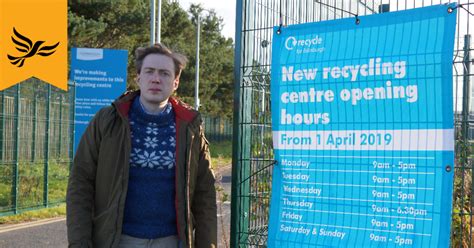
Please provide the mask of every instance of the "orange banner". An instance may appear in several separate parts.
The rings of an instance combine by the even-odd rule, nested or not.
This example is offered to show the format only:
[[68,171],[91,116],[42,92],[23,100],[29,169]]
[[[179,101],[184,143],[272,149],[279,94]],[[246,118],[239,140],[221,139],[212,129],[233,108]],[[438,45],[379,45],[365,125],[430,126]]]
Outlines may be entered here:
[[36,77],[61,89],[67,90],[67,0],[0,0],[0,90],[6,89],[31,77]]

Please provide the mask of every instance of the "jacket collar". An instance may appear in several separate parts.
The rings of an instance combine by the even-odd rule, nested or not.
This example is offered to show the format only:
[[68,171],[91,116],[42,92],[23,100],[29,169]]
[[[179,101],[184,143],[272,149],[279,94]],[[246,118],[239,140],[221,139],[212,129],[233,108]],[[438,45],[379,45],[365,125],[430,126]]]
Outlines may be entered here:
[[[173,97],[170,97],[169,100],[172,105],[176,118],[184,120],[186,122],[191,122],[199,113],[190,106],[183,102]],[[140,95],[140,91],[138,90],[136,91],[127,91],[113,102],[113,104],[116,108],[122,117],[128,119],[128,115],[134,98]]]

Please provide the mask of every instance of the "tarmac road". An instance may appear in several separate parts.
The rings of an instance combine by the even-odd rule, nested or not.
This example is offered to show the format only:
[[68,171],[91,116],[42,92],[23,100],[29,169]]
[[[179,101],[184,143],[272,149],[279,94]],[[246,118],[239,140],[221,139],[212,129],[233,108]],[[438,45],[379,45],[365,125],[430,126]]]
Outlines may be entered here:
[[5,248],[26,248],[67,247],[66,223],[65,218],[59,218],[43,221],[26,223],[18,225],[2,226],[0,228],[0,247]]
[[[0,248],[54,248],[67,247],[67,243],[66,222],[64,218],[55,218],[57,219],[52,219],[14,225],[0,225]],[[221,187],[228,196],[228,201],[222,202],[218,199],[222,199],[222,193],[218,193],[217,197],[218,201],[217,205],[218,209],[218,238],[219,242],[218,247],[226,248],[230,247],[229,241],[230,239],[230,203],[231,181],[231,166],[225,167],[216,172],[216,187]]]
[[[231,199],[231,166],[222,168],[216,172],[216,188],[220,187],[224,190],[221,192],[217,191],[217,202],[218,224],[218,247],[226,248],[230,247],[230,233],[231,211],[230,201]],[[227,200],[223,202],[223,193],[227,194]]]

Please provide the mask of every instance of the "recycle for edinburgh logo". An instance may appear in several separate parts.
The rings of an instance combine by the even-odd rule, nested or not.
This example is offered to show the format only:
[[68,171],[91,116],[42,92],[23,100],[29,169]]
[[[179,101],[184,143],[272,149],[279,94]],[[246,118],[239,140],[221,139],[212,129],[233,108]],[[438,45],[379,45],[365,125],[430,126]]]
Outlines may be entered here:
[[295,50],[297,54],[306,53],[322,53],[325,49],[323,46],[323,38],[318,35],[309,38],[297,39],[297,38],[293,36],[289,36],[284,43],[284,47],[289,51],[296,49]]
[[13,29],[14,36],[11,36],[12,42],[16,45],[15,49],[24,54],[25,55],[16,57],[9,54],[7,55],[9,60],[11,64],[15,65],[18,67],[23,67],[25,60],[36,55],[43,56],[49,56],[53,54],[60,43],[58,41],[56,44],[48,46],[44,45],[45,41],[37,41],[33,43],[32,40],[21,34],[14,28]]

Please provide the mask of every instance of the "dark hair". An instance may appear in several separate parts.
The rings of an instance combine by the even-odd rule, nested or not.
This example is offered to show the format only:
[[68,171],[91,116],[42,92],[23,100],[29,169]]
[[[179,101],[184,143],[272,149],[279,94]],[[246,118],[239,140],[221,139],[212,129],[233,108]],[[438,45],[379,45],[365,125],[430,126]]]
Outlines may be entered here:
[[143,64],[143,61],[146,56],[150,54],[159,54],[164,55],[172,59],[174,63],[175,73],[175,78],[179,76],[181,72],[185,67],[188,61],[188,59],[183,55],[179,53],[176,53],[172,51],[165,46],[159,43],[157,43],[152,46],[146,47],[140,47],[136,49],[135,54],[135,63],[137,74],[140,74],[141,68]]

